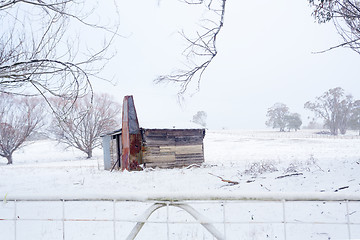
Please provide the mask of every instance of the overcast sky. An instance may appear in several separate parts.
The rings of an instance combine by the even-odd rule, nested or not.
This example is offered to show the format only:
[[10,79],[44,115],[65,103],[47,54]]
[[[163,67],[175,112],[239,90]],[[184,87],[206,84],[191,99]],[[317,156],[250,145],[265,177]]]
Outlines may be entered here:
[[349,49],[342,48],[321,54],[313,54],[312,52],[326,49],[342,42],[332,23],[320,25],[314,22],[307,0],[298,1],[278,0],[270,1],[266,0],[250,1],[227,0],[225,22],[217,40],[218,54],[203,76],[199,91],[194,87],[189,90],[183,101],[179,104],[177,93],[179,89],[173,84],[157,85],[152,82],[158,75],[167,74],[184,65],[185,61],[181,53],[187,44],[178,33],[183,29],[190,34],[200,25],[199,19],[204,15],[203,7],[187,5],[176,0],[117,0],[120,13],[120,34],[127,36],[116,41],[117,54],[105,70],[105,74],[108,78],[113,77],[116,86],[96,80],[94,86],[97,92],[108,92],[121,102],[124,95],[133,95],[141,126],[177,126],[186,125],[197,111],[205,111],[208,116],[207,123],[209,129],[256,129],[265,128],[266,110],[278,101],[284,103],[293,111],[301,114],[304,124],[308,122],[307,117],[312,114],[303,108],[305,102],[313,99],[329,89],[340,86],[360,100],[360,55]]

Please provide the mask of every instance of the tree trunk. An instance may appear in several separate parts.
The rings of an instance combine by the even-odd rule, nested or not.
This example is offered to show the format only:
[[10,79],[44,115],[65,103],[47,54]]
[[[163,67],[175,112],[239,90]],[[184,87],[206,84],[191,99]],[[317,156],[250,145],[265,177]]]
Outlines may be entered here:
[[87,159],[92,158],[92,149],[87,152],[87,158],[89,158]]
[[343,128],[341,130],[340,128],[340,133],[343,135],[345,135],[347,131],[347,129]]
[[7,165],[8,164],[12,164],[13,163],[12,156],[11,154],[10,156],[8,156],[6,157],[8,161]]
[[331,134],[337,136],[338,134],[338,128],[335,126],[336,127],[332,126],[331,125],[330,130]]

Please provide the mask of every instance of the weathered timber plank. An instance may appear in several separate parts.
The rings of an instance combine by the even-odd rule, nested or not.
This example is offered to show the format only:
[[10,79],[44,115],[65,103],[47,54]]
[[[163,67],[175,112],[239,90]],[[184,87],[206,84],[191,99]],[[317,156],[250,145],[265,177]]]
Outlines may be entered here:
[[203,153],[198,152],[196,153],[182,153],[176,154],[176,156],[181,157],[189,157],[193,156],[195,157],[200,156],[198,157],[203,156]]
[[176,138],[175,136],[175,141],[178,142],[185,142],[183,141],[190,142],[202,142],[203,140],[202,136],[177,136]]
[[205,159],[201,156],[181,157],[177,156],[175,157],[176,161],[187,161],[198,160],[202,160]]
[[171,152],[175,154],[176,146],[174,145],[170,146],[172,145],[167,145],[169,146],[161,146],[159,147],[160,151],[160,153],[162,153]]
[[173,154],[171,155],[145,155],[144,154],[143,159],[145,163],[150,162],[175,162],[175,155]]
[[196,135],[203,136],[204,134],[204,130],[202,129],[170,129],[167,134],[173,136],[192,136]]
[[163,153],[145,153],[144,152],[143,157],[155,156],[153,157],[165,156],[163,157],[170,156],[175,156],[175,153],[173,152],[167,152]]
[[180,167],[174,163],[175,164],[163,163],[148,163],[147,162],[146,167],[159,168],[165,168],[170,169],[168,168],[173,168]]
[[164,139],[168,138],[167,134],[166,133],[164,134],[147,134],[143,135],[144,138],[149,139]]
[[144,138],[145,142],[162,142],[171,141],[175,141],[175,138],[161,137],[146,137]]
[[176,146],[175,151],[176,154],[186,154],[199,153],[203,153],[203,146],[201,145],[188,145],[186,146]]
[[167,153],[184,154],[202,154],[203,152],[203,146],[201,145],[184,145],[178,146],[172,145],[174,146],[169,145],[169,146],[148,147],[144,148],[147,149],[143,152],[153,153],[154,152],[162,154],[163,153]]
[[149,139],[144,139],[144,145],[150,146],[154,146],[169,145],[175,145],[175,139],[163,139],[159,140]]
[[186,159],[176,159],[176,162],[179,163],[190,163],[188,164],[195,163],[200,162],[200,163],[204,162],[204,159],[202,158],[191,158]]
[[148,153],[146,154],[153,153],[160,153],[160,147],[158,146],[143,146],[142,149],[143,153]]
[[203,159],[205,158],[201,155],[175,155],[176,160],[186,160],[191,159],[189,160],[194,159]]
[[198,144],[202,144],[203,140],[201,137],[178,137],[176,138],[144,138],[144,144],[149,145],[187,145]]
[[204,158],[198,157],[200,158],[176,158],[176,162],[187,162],[191,163],[201,161],[199,162],[204,162]]
[[191,136],[196,135],[204,137],[205,131],[204,129],[143,129],[143,134],[145,137],[152,136],[163,136],[167,135],[168,136]]
[[167,135],[167,131],[162,129],[145,129],[143,130],[143,134],[145,137],[152,136],[165,136]]

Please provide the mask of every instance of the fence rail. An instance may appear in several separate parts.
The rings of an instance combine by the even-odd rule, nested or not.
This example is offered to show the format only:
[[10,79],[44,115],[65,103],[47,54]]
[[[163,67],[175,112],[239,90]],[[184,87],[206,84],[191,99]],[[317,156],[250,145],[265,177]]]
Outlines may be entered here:
[[119,194],[43,195],[9,195],[3,198],[3,202],[0,206],[0,231],[4,239],[15,240],[30,239],[60,239],[64,240],[75,239],[79,240],[86,239],[194,239],[308,239],[360,239],[360,194],[322,193],[254,193],[243,194],[223,193],[203,193],[199,194],[173,193],[156,193],[154,194]]

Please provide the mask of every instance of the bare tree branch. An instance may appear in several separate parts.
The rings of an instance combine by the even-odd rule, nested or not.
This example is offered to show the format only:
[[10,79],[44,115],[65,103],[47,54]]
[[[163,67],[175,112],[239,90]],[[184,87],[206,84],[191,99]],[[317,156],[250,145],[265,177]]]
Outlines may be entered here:
[[[114,26],[108,26],[93,22],[90,18],[95,10],[95,5],[92,9],[90,2],[70,0],[2,0],[0,4],[0,20],[7,23],[7,27],[2,29],[3,33],[0,37],[0,93],[9,93],[27,96],[41,95],[46,99],[50,95],[70,100],[69,109],[77,98],[92,92],[90,78],[96,78],[105,65],[115,54],[110,48],[115,38],[119,36],[118,31],[119,26],[118,19],[114,20]],[[82,41],[73,26],[80,26],[81,30],[86,29],[91,31],[96,30],[104,36],[103,44],[96,43],[96,47],[89,47],[87,42]],[[116,4],[114,0],[115,10],[117,14]]]
[[359,39],[355,39],[349,42],[345,42],[329,48],[324,50],[313,52],[311,53],[315,54],[324,53],[332,50],[335,49],[346,46],[350,44],[354,43],[360,40],[360,37]]
[[327,22],[332,21],[338,33],[343,39],[343,43],[337,45],[329,48],[325,50],[316,52],[314,53],[321,53],[325,52],[341,47],[346,47],[350,48],[356,52],[360,54],[360,0],[309,0],[310,5],[314,8],[313,16],[317,19],[318,23],[323,23]]
[[191,5],[203,5],[210,11],[214,13],[219,17],[215,20],[207,19],[206,23],[211,26],[202,25],[202,31],[197,32],[194,38],[187,36],[184,32],[180,33],[189,44],[183,53],[190,64],[188,69],[181,69],[172,74],[159,76],[155,81],[156,83],[167,82],[174,82],[180,85],[179,95],[185,94],[189,84],[193,81],[197,81],[198,88],[199,88],[202,77],[205,71],[217,55],[216,40],[218,35],[223,27],[224,21],[226,0],[184,0],[184,3]]

